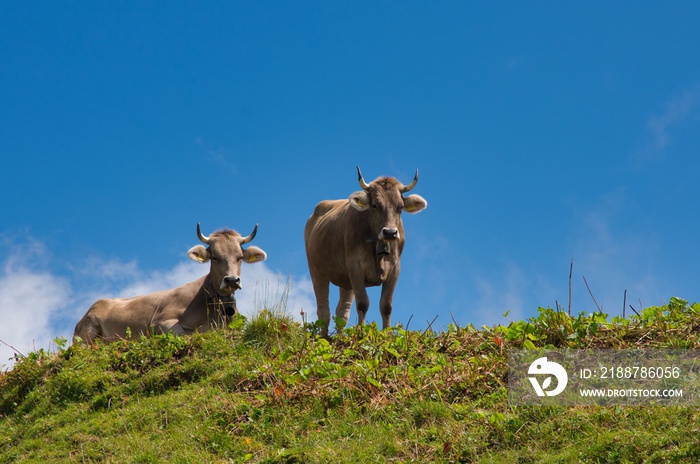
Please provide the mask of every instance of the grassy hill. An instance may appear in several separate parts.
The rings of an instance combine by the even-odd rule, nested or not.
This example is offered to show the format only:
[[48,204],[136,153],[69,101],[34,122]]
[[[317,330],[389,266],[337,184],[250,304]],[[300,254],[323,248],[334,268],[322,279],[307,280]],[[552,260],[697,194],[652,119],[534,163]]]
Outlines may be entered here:
[[700,348],[700,306],[673,297],[667,306],[649,308],[629,319],[611,318],[599,313],[575,316],[545,308],[533,319],[480,330],[452,325],[444,331],[379,330],[374,326],[348,328],[329,340],[317,336],[314,327],[303,327],[286,316],[265,311],[250,320],[238,318],[230,329],[181,338],[168,335],[128,340],[92,349],[67,345],[59,339],[56,352],[38,351],[17,362],[13,370],[0,374],[0,462],[64,462],[191,463],[224,462],[278,463],[431,462],[598,462],[698,462],[700,458],[700,409],[687,407],[510,407],[507,400],[507,363],[509,350],[532,347],[612,348],[651,347]]

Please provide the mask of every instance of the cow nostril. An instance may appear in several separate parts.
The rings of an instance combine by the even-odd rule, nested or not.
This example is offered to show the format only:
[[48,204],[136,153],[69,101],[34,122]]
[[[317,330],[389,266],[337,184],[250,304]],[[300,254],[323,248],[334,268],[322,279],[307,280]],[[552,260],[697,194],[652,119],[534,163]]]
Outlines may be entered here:
[[394,228],[383,228],[382,231],[381,238],[385,240],[394,240],[398,238],[398,229]]
[[240,289],[241,287],[240,283],[241,281],[240,277],[232,276],[227,276],[223,278],[223,283],[222,287],[235,287]]

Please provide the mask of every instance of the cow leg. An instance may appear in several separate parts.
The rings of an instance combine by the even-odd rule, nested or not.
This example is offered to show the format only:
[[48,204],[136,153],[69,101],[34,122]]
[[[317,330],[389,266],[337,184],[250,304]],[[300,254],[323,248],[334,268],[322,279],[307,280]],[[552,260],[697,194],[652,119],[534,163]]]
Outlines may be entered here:
[[170,332],[176,335],[181,336],[187,334],[184,328],[177,319],[172,319],[163,321],[155,325],[152,329],[154,333],[160,333],[164,334]]
[[319,277],[312,276],[311,277],[317,305],[317,319],[323,323],[321,330],[321,335],[327,335],[330,318],[329,293],[329,281]]
[[354,298],[354,294],[352,289],[339,288],[339,300],[338,304],[336,308],[336,317],[341,318],[347,323],[349,319],[352,305]]
[[382,318],[382,328],[385,329],[391,326],[391,318],[393,299],[393,295],[396,284],[396,279],[390,279],[383,284],[381,293],[380,302],[380,311]]
[[362,285],[358,288],[353,288],[356,298],[356,307],[358,315],[358,325],[362,325],[365,323],[366,315],[368,311],[370,304],[369,298],[365,287]]

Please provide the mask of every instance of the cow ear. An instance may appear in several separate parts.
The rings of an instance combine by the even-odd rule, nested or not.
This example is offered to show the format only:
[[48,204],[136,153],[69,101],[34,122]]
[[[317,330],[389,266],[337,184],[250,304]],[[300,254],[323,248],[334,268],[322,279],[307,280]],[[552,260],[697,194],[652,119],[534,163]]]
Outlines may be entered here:
[[210,254],[208,250],[204,246],[200,245],[193,246],[188,252],[188,257],[193,260],[202,263],[207,263],[210,259]]
[[409,213],[414,214],[426,209],[427,205],[427,201],[419,195],[414,194],[404,198],[404,210]]
[[261,249],[255,246],[251,246],[243,251],[243,259],[245,262],[252,263],[263,261],[265,261],[267,257],[266,253]]
[[369,199],[365,191],[358,191],[354,193],[348,198],[352,207],[359,211],[366,211],[369,207]]

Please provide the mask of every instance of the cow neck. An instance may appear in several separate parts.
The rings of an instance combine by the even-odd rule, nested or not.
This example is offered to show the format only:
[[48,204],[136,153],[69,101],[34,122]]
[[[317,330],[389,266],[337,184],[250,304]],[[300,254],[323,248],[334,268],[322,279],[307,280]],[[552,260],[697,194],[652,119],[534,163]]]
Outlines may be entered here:
[[374,246],[374,254],[375,260],[380,260],[382,257],[390,255],[392,251],[392,243],[385,240],[382,240],[375,236],[370,236],[365,242]]
[[374,252],[373,257],[375,267],[375,271],[380,281],[383,282],[387,279],[388,274],[391,267],[391,262],[390,258],[394,244],[390,242],[373,237],[373,238],[367,242],[372,244]]
[[375,246],[375,253],[378,258],[392,254],[391,253],[391,248],[392,244],[388,241],[376,239]]
[[217,312],[225,316],[233,316],[236,311],[236,302],[233,293],[227,296],[221,296],[215,289],[213,284],[207,275],[206,281],[203,288],[205,295],[207,310],[211,312]]

